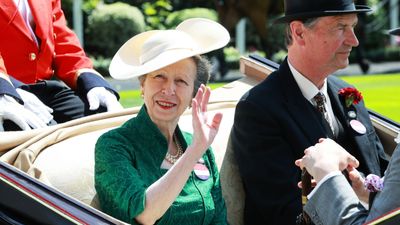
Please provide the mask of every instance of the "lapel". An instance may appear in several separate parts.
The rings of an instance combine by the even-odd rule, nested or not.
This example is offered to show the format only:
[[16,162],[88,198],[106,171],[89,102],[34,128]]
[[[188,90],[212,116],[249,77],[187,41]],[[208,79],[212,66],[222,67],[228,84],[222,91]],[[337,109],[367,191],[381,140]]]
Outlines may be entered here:
[[331,76],[329,76],[327,80],[327,89],[328,93],[334,113],[338,120],[342,123],[343,127],[346,131],[346,132],[349,130],[347,130],[349,126],[349,122],[347,114],[347,110],[344,107],[344,105],[341,100],[339,95],[337,94],[341,87],[339,86],[333,81]]
[[27,38],[32,41],[33,41],[27,26],[24,20],[18,10],[18,9],[13,1],[14,0],[1,0],[0,3],[0,11],[4,14],[7,21],[7,24],[14,27],[20,32]]
[[51,22],[53,14],[52,15],[51,10],[49,7],[50,4],[46,4],[44,3],[48,1],[28,0],[32,14],[36,24],[35,31],[36,36],[42,41],[47,39],[48,37],[50,27],[52,27]]
[[[368,134],[371,132],[372,126],[369,126],[369,114],[364,115],[364,111],[362,108],[361,104],[353,105],[348,108],[345,106],[344,99],[341,98],[338,93],[341,88],[352,86],[335,77],[329,76],[328,79],[328,91],[331,101],[332,106],[336,116],[343,126],[346,135],[353,137],[357,149],[353,149],[358,152],[365,160],[367,167],[371,172],[376,170],[380,168],[376,168],[376,161],[373,159],[377,159],[378,155],[368,137]],[[356,119],[362,123],[366,128],[367,130],[365,134],[360,134],[353,130],[350,125],[350,121],[353,119],[348,116],[348,111],[353,111],[357,114]]]
[[319,122],[321,118],[319,118],[313,105],[304,97],[293,76],[289,68],[288,63],[286,58],[280,66],[278,70],[281,87],[282,93],[285,99],[285,104],[287,108],[287,111],[303,132],[307,141],[308,141],[308,145],[313,145],[317,142],[319,138],[326,137],[322,123]]

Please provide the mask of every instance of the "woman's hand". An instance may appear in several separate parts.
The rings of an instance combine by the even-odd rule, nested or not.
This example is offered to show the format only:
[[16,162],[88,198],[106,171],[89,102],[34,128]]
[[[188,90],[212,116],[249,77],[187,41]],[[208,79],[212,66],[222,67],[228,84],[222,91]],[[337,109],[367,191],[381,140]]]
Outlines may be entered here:
[[218,131],[222,118],[222,113],[217,112],[213,115],[209,115],[207,111],[207,107],[209,99],[211,92],[210,88],[202,84],[199,89],[196,95],[192,100],[192,113],[193,135],[193,147],[200,150],[204,152],[212,143]]

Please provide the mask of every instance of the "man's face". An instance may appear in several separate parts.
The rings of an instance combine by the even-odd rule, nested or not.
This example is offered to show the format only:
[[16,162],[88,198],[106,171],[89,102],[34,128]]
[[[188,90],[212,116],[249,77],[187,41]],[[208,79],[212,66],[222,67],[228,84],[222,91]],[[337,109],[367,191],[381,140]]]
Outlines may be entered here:
[[339,69],[345,68],[349,63],[348,58],[350,54],[352,47],[356,47],[359,43],[354,33],[354,28],[358,21],[357,14],[345,14],[338,16],[332,16],[322,17],[311,27],[305,29],[305,53],[312,63],[317,66],[323,71],[328,73],[332,73]]

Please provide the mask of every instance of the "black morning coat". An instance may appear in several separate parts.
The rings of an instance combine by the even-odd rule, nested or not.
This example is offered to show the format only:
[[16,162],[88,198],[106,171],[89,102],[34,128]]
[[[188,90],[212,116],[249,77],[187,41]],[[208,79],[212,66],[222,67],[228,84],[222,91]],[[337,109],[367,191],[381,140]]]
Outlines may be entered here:
[[[300,179],[300,169],[294,164],[295,160],[302,157],[306,148],[317,143],[320,138],[324,138],[328,136],[324,130],[321,116],[312,104],[304,97],[293,76],[285,59],[278,70],[274,72],[262,82],[247,92],[241,99],[236,108],[234,123],[231,134],[232,147],[236,158],[244,185],[246,195],[244,216],[245,224],[250,225],[264,224],[279,225],[294,225],[297,215],[301,213],[301,190],[296,186]],[[383,148],[369,118],[369,114],[362,100],[359,104],[346,107],[343,98],[338,95],[338,91],[342,88],[352,86],[333,76],[328,76],[328,92],[335,115],[341,126],[339,137],[332,137],[359,160],[361,164],[359,170],[365,174],[373,173],[379,175],[386,169],[387,161]],[[366,134],[361,134],[356,132],[348,123],[353,119],[358,119],[366,128]],[[349,117],[354,112],[357,118]]]

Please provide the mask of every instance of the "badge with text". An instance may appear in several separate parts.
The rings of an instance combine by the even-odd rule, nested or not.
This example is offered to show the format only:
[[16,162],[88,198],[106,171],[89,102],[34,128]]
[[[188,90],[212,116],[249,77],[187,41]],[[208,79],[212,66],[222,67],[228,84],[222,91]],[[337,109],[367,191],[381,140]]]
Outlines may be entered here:
[[365,134],[366,132],[366,127],[359,121],[354,119],[350,121],[350,125],[354,131],[355,130],[357,133],[361,134]]
[[208,169],[205,165],[198,163],[197,163],[194,168],[194,172],[197,178],[199,178],[199,179],[204,181],[208,179],[210,177],[210,173]]

